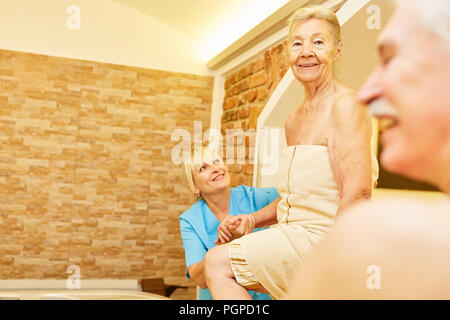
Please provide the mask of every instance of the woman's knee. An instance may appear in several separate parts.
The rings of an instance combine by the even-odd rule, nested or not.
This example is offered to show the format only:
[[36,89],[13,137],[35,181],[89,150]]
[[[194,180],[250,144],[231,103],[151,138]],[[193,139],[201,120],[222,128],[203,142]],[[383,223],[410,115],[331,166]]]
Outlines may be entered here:
[[228,260],[228,245],[222,245],[213,248],[208,251],[205,256],[205,269],[204,273],[206,278],[210,278],[212,274],[216,275],[221,274],[226,272],[226,267],[229,263]]

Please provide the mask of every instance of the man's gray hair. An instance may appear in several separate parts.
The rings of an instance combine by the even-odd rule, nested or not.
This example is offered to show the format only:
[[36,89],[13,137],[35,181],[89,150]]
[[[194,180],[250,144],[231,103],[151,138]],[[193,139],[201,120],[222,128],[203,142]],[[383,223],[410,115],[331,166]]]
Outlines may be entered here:
[[448,49],[450,49],[450,0],[396,0],[398,6],[405,7],[413,9],[418,16],[422,25],[427,29],[442,38],[446,43]]

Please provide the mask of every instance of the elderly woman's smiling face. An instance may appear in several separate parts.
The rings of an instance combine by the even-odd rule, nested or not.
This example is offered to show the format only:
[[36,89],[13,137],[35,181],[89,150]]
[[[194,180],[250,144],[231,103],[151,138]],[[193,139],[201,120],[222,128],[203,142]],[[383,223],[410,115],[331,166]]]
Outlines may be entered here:
[[305,21],[299,22],[293,25],[290,33],[289,50],[290,65],[293,73],[298,80],[303,83],[322,80],[332,76],[333,72],[334,63],[340,51],[331,27],[329,23],[322,19],[312,18]]

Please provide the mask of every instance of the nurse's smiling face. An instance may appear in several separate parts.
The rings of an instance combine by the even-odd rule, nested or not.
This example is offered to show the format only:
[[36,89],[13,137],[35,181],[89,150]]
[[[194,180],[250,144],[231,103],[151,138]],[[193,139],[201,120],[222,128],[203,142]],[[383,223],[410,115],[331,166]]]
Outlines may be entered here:
[[201,195],[210,194],[224,189],[229,188],[230,182],[230,176],[226,166],[223,162],[219,157],[213,157],[211,158],[203,159],[204,161],[200,164],[194,165],[193,170],[193,178],[196,189],[200,192]]

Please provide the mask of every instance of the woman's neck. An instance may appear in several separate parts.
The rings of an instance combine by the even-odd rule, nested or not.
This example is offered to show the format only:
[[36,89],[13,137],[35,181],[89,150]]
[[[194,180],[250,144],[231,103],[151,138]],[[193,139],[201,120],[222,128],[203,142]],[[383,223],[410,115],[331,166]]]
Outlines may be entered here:
[[305,102],[310,105],[315,105],[314,101],[322,100],[329,96],[333,94],[337,91],[338,81],[331,75],[328,77],[322,78],[316,81],[309,82],[303,83],[305,90]]
[[231,191],[229,187],[213,194],[203,194],[202,196],[209,208],[219,221],[222,221],[229,213],[229,205],[230,203]]

